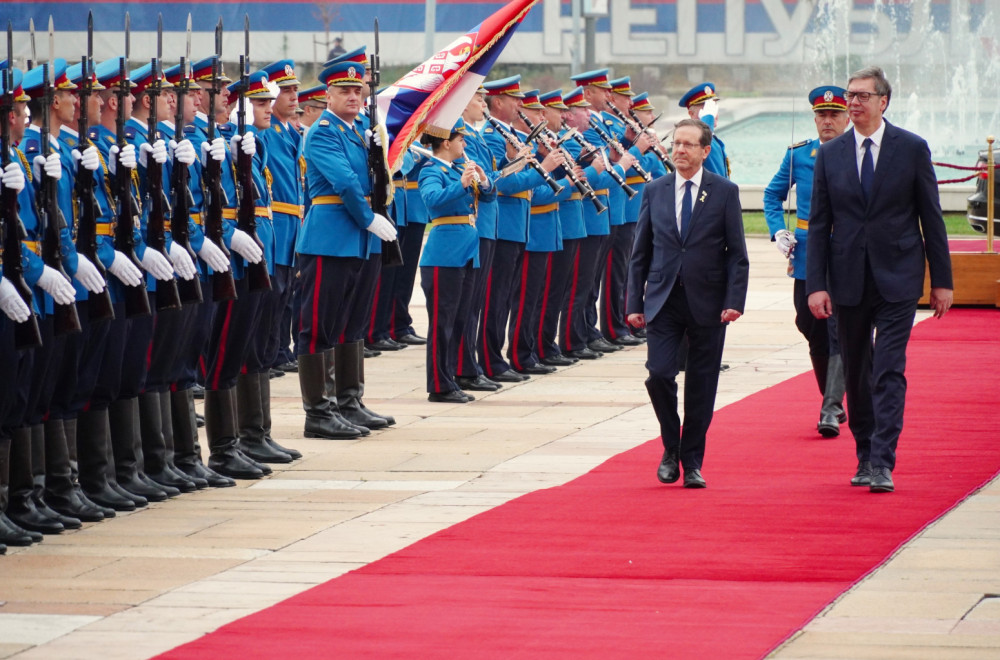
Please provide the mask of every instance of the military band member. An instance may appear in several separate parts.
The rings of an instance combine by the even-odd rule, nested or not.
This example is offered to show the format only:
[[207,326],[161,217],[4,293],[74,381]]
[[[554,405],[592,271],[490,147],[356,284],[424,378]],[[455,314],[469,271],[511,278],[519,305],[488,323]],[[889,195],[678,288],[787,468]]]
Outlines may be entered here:
[[725,150],[725,145],[716,135],[718,112],[718,97],[713,83],[705,82],[690,89],[679,101],[679,106],[685,108],[690,118],[699,119],[707,124],[711,128],[713,136],[711,147],[712,149],[704,164],[705,169],[721,176],[729,178],[731,174],[730,162]]
[[[820,145],[842,134],[847,128],[849,121],[844,89],[836,86],[822,86],[811,90],[809,97],[819,138],[800,142],[789,147],[776,174],[764,191],[765,217],[772,237],[783,256],[789,260],[789,273],[794,279],[795,325],[808,341],[810,356],[820,392],[823,398],[817,429],[825,438],[838,436],[840,424],[846,421],[843,403],[845,388],[844,372],[837,339],[836,318],[816,319],[807,305],[805,288],[808,227],[814,166]],[[796,189],[796,226],[793,232],[786,228],[782,205],[793,185]]]

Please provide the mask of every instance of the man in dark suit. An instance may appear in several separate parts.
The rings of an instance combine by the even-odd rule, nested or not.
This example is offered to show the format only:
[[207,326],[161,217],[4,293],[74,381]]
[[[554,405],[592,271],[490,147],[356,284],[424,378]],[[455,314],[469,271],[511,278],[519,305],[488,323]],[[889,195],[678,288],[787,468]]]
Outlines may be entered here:
[[855,437],[858,466],[851,485],[868,486],[872,492],[892,492],[896,445],[902,428],[906,385],[904,373],[907,347],[918,300],[922,295],[926,260],[930,269],[930,304],[939,319],[953,304],[952,275],[946,231],[940,208],[938,188],[926,141],[883,120],[892,90],[880,67],[868,67],[852,75],[845,96],[854,128],[820,147],[815,166],[808,240],[807,277],[808,306],[818,319],[829,318],[836,304],[839,340],[844,362],[850,428]]
[[[712,130],[703,122],[696,119],[684,119],[674,127],[673,158],[677,171],[655,180],[644,188],[628,275],[627,321],[635,327],[647,327],[648,354],[646,386],[659,422],[665,450],[656,475],[663,484],[677,482],[683,465],[685,488],[704,488],[706,483],[701,474],[707,432],[714,410],[726,325],[742,316],[747,292],[749,268],[737,185],[704,169],[702,165],[711,150]],[[676,377],[679,370],[678,349],[685,336],[690,340],[685,381],[683,436],[679,417]]]

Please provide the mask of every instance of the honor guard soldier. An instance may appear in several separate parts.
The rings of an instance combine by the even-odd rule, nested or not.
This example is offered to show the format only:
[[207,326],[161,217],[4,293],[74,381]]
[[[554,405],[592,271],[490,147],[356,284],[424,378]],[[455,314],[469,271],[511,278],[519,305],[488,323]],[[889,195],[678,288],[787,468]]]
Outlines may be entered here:
[[690,118],[699,119],[704,122],[711,128],[713,136],[711,147],[711,151],[705,161],[704,168],[711,172],[729,178],[731,173],[730,162],[725,150],[725,145],[716,135],[718,111],[718,97],[713,83],[705,82],[690,89],[679,101],[679,106],[686,109]]
[[[849,121],[844,89],[836,86],[820,86],[811,91],[809,97],[819,138],[803,141],[789,147],[778,170],[764,191],[765,217],[773,240],[784,257],[789,260],[789,275],[794,278],[795,325],[808,341],[810,356],[820,392],[823,398],[817,429],[825,438],[838,436],[840,424],[846,421],[843,403],[845,380],[837,336],[835,315],[823,320],[815,318],[808,306],[806,292],[806,260],[810,205],[815,161],[820,145],[842,134],[847,128]],[[782,205],[793,185],[796,190],[796,227],[790,231],[786,226]]]
[[300,122],[303,128],[303,139],[310,128],[326,108],[326,86],[322,85],[319,85],[299,91],[298,96],[299,108],[303,110]]
[[395,240],[395,226],[387,217],[373,213],[367,198],[370,192],[367,146],[364,133],[356,122],[364,103],[364,68],[352,60],[331,65],[322,72],[321,79],[328,87],[327,97],[328,107],[307,134],[304,149],[307,183],[311,204],[299,233],[296,250],[302,281],[302,295],[298,344],[299,378],[306,417],[305,437],[356,438],[368,431],[341,416],[336,398],[335,370],[334,350],[352,319],[356,302],[354,298],[364,264],[371,254],[371,244],[376,240]]
[[473,301],[472,295],[475,284],[475,272],[479,267],[479,236],[475,227],[480,197],[495,196],[494,187],[483,168],[472,160],[465,158],[465,122],[460,118],[451,130],[428,126],[420,141],[433,150],[433,160],[421,169],[420,190],[430,216],[430,231],[420,260],[421,284],[425,294],[429,319],[426,368],[428,400],[433,402],[464,403],[474,400],[474,396],[461,390],[455,380],[455,371],[465,324]]

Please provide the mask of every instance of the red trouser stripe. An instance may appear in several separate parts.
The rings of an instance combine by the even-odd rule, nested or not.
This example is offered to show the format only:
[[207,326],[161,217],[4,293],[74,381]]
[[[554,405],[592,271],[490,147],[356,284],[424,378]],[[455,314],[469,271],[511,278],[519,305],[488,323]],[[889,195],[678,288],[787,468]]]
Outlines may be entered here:
[[220,335],[218,350],[218,354],[216,360],[216,370],[211,385],[208,389],[217,390],[222,370],[222,366],[226,357],[226,352],[229,335],[232,312],[233,300],[223,302],[226,307],[225,319],[223,325]]
[[605,309],[606,323],[611,340],[617,338],[614,328],[613,317],[613,297],[612,293],[613,269],[613,260],[614,244],[608,253],[606,263],[605,286]]
[[528,280],[529,258],[530,253],[526,251],[523,256],[518,309],[517,316],[515,324],[511,349],[511,358],[515,368],[519,370],[522,368],[519,358],[518,349],[521,336],[521,326],[523,321],[527,284]]
[[[489,355],[488,350],[489,344],[487,331],[490,306],[492,278],[492,271],[487,278],[484,307],[482,319],[481,349],[487,357]],[[481,365],[485,371],[487,376],[493,376],[492,366],[489,359],[485,359],[485,364]]]
[[567,352],[574,350],[572,343],[572,317],[577,286],[580,254],[579,248],[575,253],[571,288],[565,323],[565,332],[564,334]]
[[375,327],[381,284],[381,271],[377,280],[369,323],[369,330],[367,335],[370,342],[374,341],[373,336],[373,332]]
[[317,332],[319,325],[319,308],[321,287],[323,257],[316,257],[316,273],[314,281],[314,288],[311,315],[312,313],[312,325],[310,329],[311,334],[309,351],[310,355],[316,353],[317,336]]
[[552,253],[547,253],[546,262],[546,270],[545,283],[542,298],[538,326],[538,330],[536,344],[536,351],[540,359],[545,359],[544,329],[550,285],[551,285]]

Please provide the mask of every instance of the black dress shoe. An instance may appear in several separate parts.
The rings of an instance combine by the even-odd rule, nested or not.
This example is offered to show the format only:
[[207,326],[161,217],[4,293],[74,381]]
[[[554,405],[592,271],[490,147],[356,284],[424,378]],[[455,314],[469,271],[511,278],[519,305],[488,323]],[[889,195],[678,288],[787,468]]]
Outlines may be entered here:
[[460,390],[453,390],[453,391],[434,393],[429,393],[428,397],[428,401],[432,402],[451,403],[467,403],[474,399]]
[[0,544],[23,547],[32,545],[34,543],[41,540],[42,536],[40,532],[30,532],[22,528],[10,521],[7,517],[0,513]]
[[263,472],[251,463],[233,446],[225,450],[210,455],[208,465],[210,469],[221,475],[236,479],[258,479],[264,476]]
[[490,379],[497,382],[509,382],[513,383],[525,381],[529,379],[529,376],[520,374],[511,369],[489,377]]
[[407,344],[398,343],[391,339],[383,339],[378,341],[370,343],[366,342],[365,346],[373,350],[380,351],[397,351],[406,348]]
[[842,410],[837,416],[837,420],[839,424],[844,424],[848,421],[848,417],[846,412]]
[[156,473],[147,472],[146,475],[162,489],[171,488],[184,493],[193,492],[198,489],[193,482],[184,477],[180,477],[166,468],[163,471]]
[[561,354],[551,355],[540,360],[542,364],[554,367],[569,366],[579,361]]
[[195,399],[204,399],[205,393],[205,389],[201,384],[196,384],[190,388],[192,392]]
[[566,354],[571,358],[575,358],[579,360],[594,360],[603,357],[603,352],[591,350],[589,347],[572,351]]
[[294,461],[302,458],[302,454],[297,450],[291,448],[287,448],[281,445],[269,436],[265,436],[264,440],[269,446],[278,451],[283,452],[291,456]]
[[891,470],[887,467],[878,467],[872,469],[872,474],[869,487],[870,492],[894,492],[894,484],[892,479]]
[[258,438],[240,438],[237,445],[241,452],[258,462],[265,463],[277,463],[284,464],[291,463],[293,459],[289,454],[276,449],[269,444],[264,439]]
[[669,449],[664,451],[661,461],[657,471],[657,477],[660,482],[666,484],[675,482],[679,479],[680,473],[678,459],[678,449]]
[[123,497],[132,501],[137,508],[140,508],[148,506],[148,500],[144,497],[131,493],[122,488],[117,482],[109,482],[109,487],[115,492]]
[[196,424],[197,428],[205,428],[205,419],[203,415],[199,413],[195,413]]
[[556,371],[556,367],[549,366],[542,364],[537,363],[517,369],[518,373],[534,375],[545,375],[553,373]]
[[457,377],[456,382],[463,390],[486,391],[496,391],[500,389],[502,385],[487,378],[484,375],[480,374],[475,377]]
[[167,500],[170,495],[168,492],[156,485],[152,485],[138,477],[128,481],[119,480],[118,485],[130,494],[140,496],[148,501],[158,502]]
[[638,328],[632,329],[632,335],[638,338],[642,339],[646,339],[647,335],[645,326],[642,328]]
[[[105,519],[103,512],[95,507],[85,505],[81,502],[66,498],[58,500],[51,498],[53,500],[47,502],[48,506],[54,511],[64,517],[76,519],[82,522],[99,522]],[[59,522],[63,522],[61,518]]]
[[199,461],[179,463],[176,467],[190,477],[199,477],[206,480],[211,487],[232,487],[237,484],[233,479],[221,475],[206,467]]
[[730,365],[726,363],[722,363],[721,365],[720,363],[720,370],[719,368],[720,373],[723,372],[730,370]]
[[831,412],[826,412],[821,414],[821,417],[817,424],[817,430],[823,437],[830,438],[839,436],[840,432],[840,425],[835,414]]
[[623,349],[623,347],[609,342],[602,337],[587,343],[588,348],[594,351],[603,352],[615,352]]
[[136,503],[130,498],[124,496],[107,485],[106,487],[98,491],[93,490],[89,491],[84,491],[89,499],[93,502],[101,506],[113,509],[117,511],[134,511],[136,508]]
[[381,355],[381,351],[371,349],[366,345],[363,352],[364,358],[372,358],[377,357]]
[[705,488],[707,484],[701,474],[699,469],[684,470],[684,472],[684,480],[683,487],[695,489],[698,488]]
[[870,486],[872,475],[872,467],[870,461],[859,461],[855,476],[851,480],[851,486]]
[[622,336],[615,338],[612,343],[622,346],[634,346],[641,345],[643,341],[631,335],[622,335]]
[[278,366],[277,369],[278,369],[286,373],[298,373],[298,364],[296,360],[292,360]]
[[286,375],[284,371],[275,368],[271,368],[268,372],[269,375],[269,379],[284,377]]
[[427,339],[414,334],[406,334],[395,338],[394,342],[413,345],[424,345],[427,343]]

